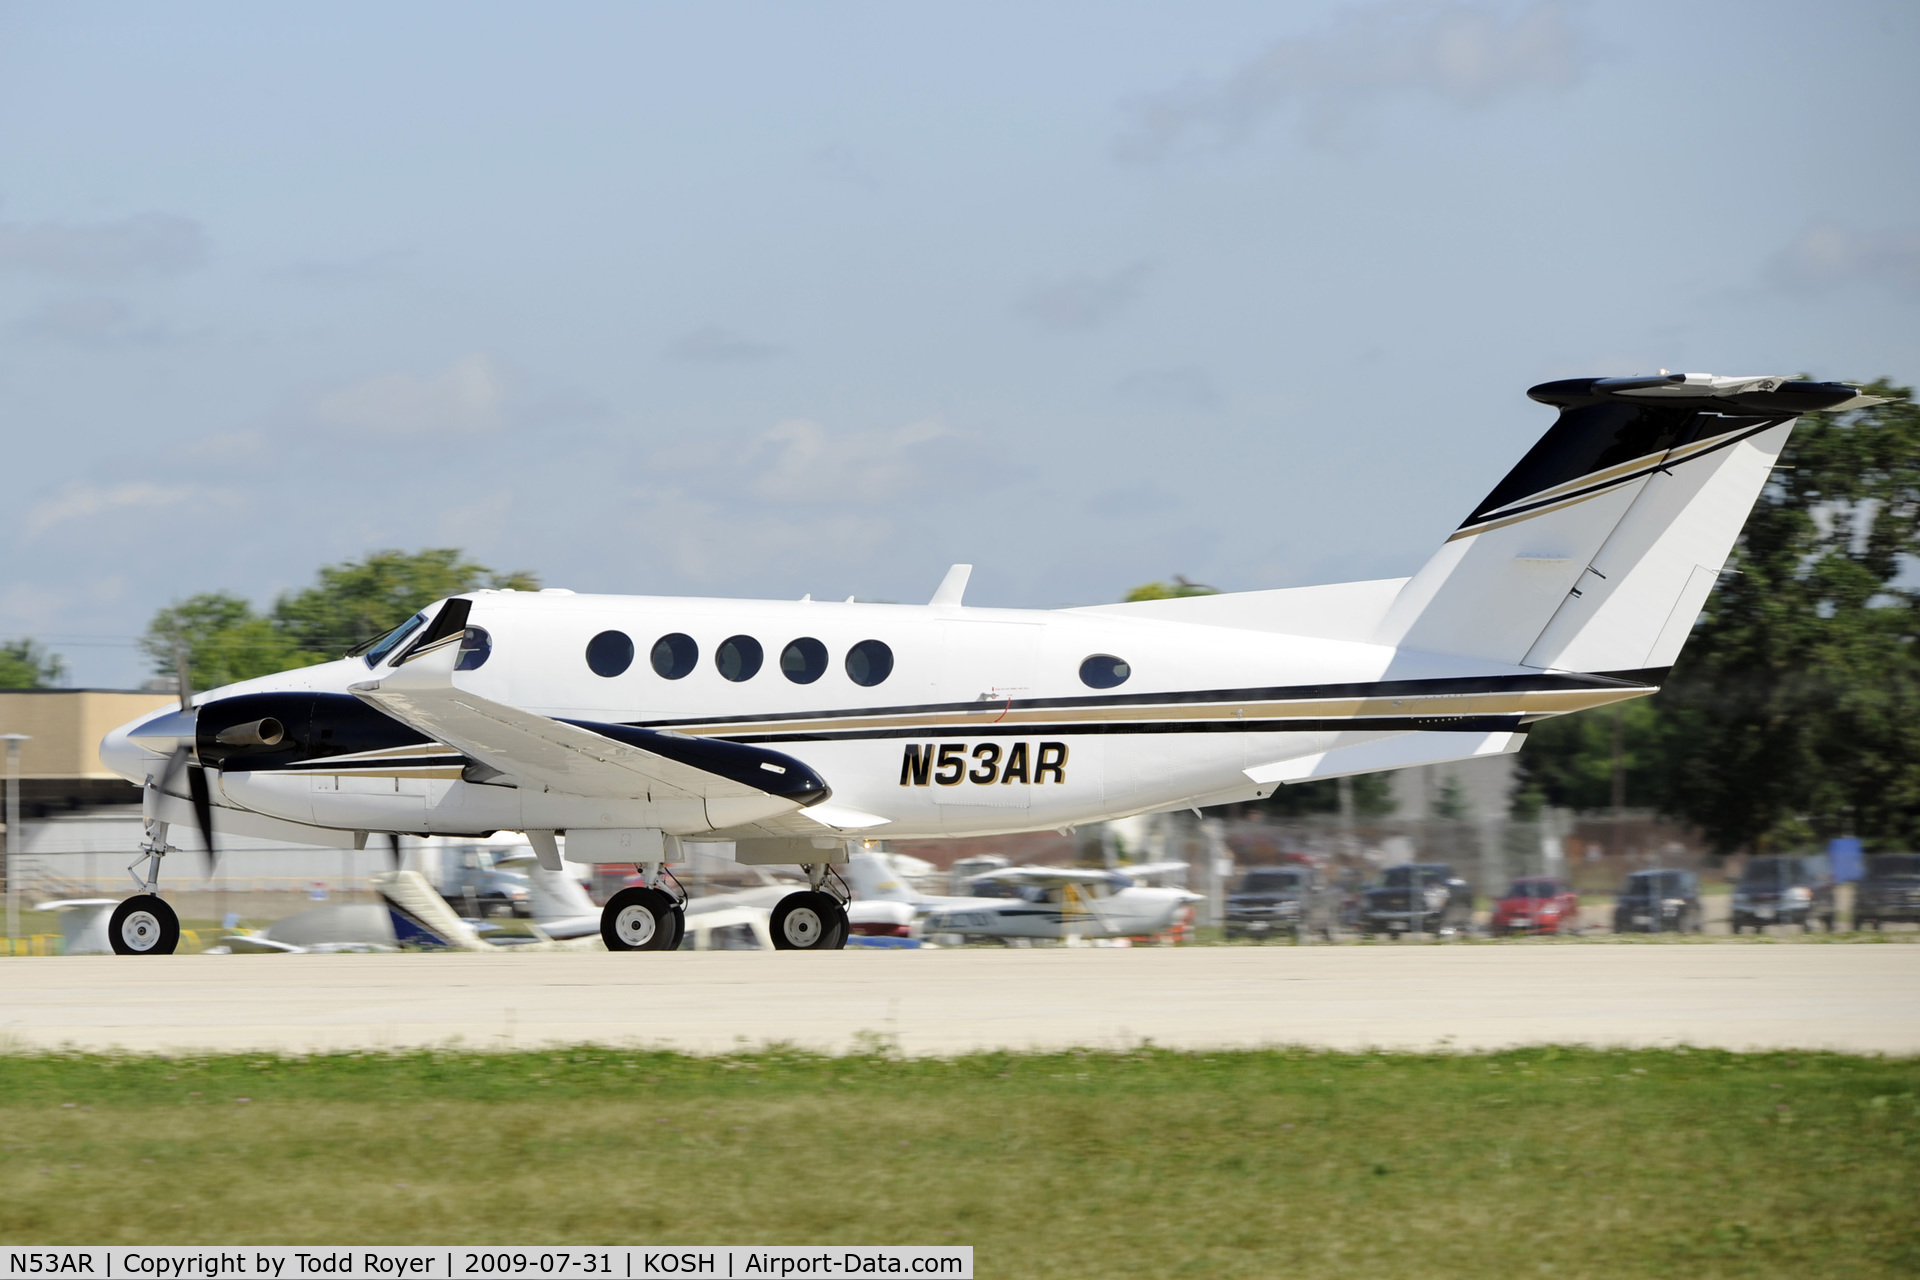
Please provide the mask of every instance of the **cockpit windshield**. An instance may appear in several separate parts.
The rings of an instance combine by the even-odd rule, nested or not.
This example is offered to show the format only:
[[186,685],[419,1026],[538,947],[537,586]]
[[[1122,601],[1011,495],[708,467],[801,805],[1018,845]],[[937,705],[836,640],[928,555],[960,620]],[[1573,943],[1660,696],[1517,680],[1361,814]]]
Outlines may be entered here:
[[365,652],[365,661],[370,668],[376,666],[400,644],[426,624],[427,614],[422,611],[379,638]]

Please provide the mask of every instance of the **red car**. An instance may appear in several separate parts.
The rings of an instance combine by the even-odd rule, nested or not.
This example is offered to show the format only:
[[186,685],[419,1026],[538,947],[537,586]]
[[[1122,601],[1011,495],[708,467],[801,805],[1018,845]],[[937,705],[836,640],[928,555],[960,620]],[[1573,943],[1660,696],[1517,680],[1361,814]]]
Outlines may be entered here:
[[1540,933],[1565,934],[1577,932],[1579,925],[1579,905],[1577,896],[1564,880],[1545,877],[1526,877],[1515,880],[1494,906],[1490,930],[1495,936],[1513,933]]

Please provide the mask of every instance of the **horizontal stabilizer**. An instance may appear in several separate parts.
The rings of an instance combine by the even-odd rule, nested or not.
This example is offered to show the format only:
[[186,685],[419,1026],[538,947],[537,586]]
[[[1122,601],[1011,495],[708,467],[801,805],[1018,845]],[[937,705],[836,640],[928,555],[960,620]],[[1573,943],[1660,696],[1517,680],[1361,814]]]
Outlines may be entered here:
[[1247,768],[1243,773],[1255,783],[1291,784],[1519,751],[1526,738],[1522,732],[1467,733],[1418,731],[1341,746],[1322,752]]

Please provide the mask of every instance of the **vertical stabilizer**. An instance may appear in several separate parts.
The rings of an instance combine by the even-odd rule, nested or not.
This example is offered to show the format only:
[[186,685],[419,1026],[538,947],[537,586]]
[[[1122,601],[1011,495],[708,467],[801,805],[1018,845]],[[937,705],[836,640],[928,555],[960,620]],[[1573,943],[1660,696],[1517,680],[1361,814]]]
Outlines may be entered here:
[[1537,386],[1528,395],[1561,408],[1557,422],[1398,594],[1375,639],[1402,648],[1559,669],[1619,672],[1671,665],[1800,413],[1874,403],[1843,384],[1665,374],[1644,378],[1580,379]]

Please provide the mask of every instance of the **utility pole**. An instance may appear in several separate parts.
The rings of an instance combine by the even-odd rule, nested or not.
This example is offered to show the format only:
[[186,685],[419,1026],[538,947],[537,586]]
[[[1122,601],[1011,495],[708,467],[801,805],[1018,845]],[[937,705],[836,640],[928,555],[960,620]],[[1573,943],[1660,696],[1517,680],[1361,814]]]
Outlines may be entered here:
[[21,838],[19,758],[21,746],[31,736],[19,734],[5,734],[0,737],[6,744],[8,791],[6,814],[7,839],[5,860],[7,931],[10,952],[19,933],[18,881],[16,874],[16,856],[19,851]]
[[1611,792],[1610,797],[1613,820],[1613,835],[1610,844],[1615,853],[1625,855],[1624,820],[1626,773],[1624,762],[1624,703],[1617,704],[1613,717],[1611,739]]

